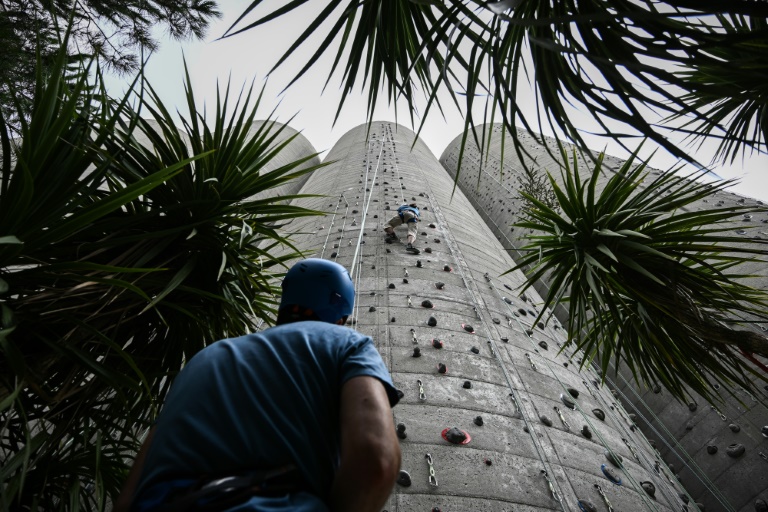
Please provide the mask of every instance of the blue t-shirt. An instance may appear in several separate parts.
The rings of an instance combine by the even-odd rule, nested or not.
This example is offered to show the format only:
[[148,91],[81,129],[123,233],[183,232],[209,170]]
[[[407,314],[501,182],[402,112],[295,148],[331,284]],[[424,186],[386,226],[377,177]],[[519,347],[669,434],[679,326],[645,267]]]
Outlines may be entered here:
[[383,383],[392,406],[397,403],[398,398],[389,373],[371,339],[351,329],[322,322],[304,321],[274,327],[263,332],[213,343],[194,356],[176,378],[161,412],[136,493],[140,501],[144,491],[158,483],[179,478],[234,473],[239,471],[276,468],[288,464],[296,464],[313,494],[303,492],[287,497],[259,497],[230,510],[253,510],[258,503],[259,510],[324,510],[339,461],[340,441],[339,411],[342,385],[355,376],[373,376]]

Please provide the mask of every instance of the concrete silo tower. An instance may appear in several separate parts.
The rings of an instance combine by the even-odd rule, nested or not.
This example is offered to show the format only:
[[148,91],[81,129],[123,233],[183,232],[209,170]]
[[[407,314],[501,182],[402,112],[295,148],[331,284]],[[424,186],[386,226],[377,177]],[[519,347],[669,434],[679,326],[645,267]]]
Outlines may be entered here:
[[[564,334],[557,323],[533,324],[540,298],[534,292],[521,297],[514,292],[523,280],[518,272],[501,276],[515,264],[496,236],[431,152],[411,131],[393,123],[378,122],[353,129],[342,137],[325,159],[332,164],[313,173],[299,192],[325,196],[300,201],[302,205],[328,212],[327,217],[296,219],[291,225],[294,243],[309,256],[335,260],[347,268],[355,281],[358,296],[350,326],[373,337],[403,395],[393,412],[403,450],[402,476],[386,507],[387,511],[525,511],[555,510],[680,511],[684,490],[614,396],[598,386],[596,373],[577,373],[578,354],[556,355]],[[416,202],[422,213],[416,244],[420,255],[407,254],[403,243],[385,244],[383,227],[400,204]]]
[[[696,396],[690,404],[678,404],[661,388],[641,389],[636,386],[629,371],[621,368],[618,376],[608,375],[607,380],[645,434],[658,445],[660,453],[678,475],[695,500],[706,505],[707,510],[740,512],[768,510],[768,424],[768,385],[752,377],[761,393],[756,396],[741,389],[721,390],[725,405],[718,408],[712,407]],[[488,223],[495,237],[515,256],[522,244],[519,229],[511,226],[519,221],[521,201],[518,191],[525,178],[522,164],[513,150],[513,143],[500,125],[489,126],[485,129],[493,135],[482,158],[476,146],[467,144],[462,155],[458,186],[467,196],[478,214]],[[559,164],[535,138],[521,130],[519,135],[530,155],[527,164],[541,173],[548,171],[559,178]],[[754,216],[746,216],[733,223],[733,235],[768,237],[768,214]],[[705,209],[724,205],[749,204],[761,205],[760,201],[726,192],[721,192],[688,207],[694,209]],[[453,179],[456,175],[461,151],[461,135],[445,149],[440,160]],[[743,266],[743,272],[759,276],[748,284],[763,289],[768,288],[768,261],[757,261]],[[625,161],[607,155],[604,161],[604,173],[597,185],[599,191]],[[583,176],[589,175],[594,166],[582,160],[579,166]],[[542,281],[536,290],[546,294],[547,283]],[[768,330],[768,325],[755,325],[754,329]],[[660,170],[648,169],[651,174],[659,174]],[[551,138],[549,147],[557,147]],[[561,320],[564,311],[556,311]]]

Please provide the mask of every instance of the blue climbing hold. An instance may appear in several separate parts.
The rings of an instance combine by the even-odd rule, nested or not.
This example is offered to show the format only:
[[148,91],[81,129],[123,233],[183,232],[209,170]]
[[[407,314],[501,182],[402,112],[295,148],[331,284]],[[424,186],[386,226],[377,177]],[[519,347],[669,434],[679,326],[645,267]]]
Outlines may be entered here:
[[601,464],[601,470],[606,478],[616,485],[622,485],[622,479],[610,468],[605,464]]

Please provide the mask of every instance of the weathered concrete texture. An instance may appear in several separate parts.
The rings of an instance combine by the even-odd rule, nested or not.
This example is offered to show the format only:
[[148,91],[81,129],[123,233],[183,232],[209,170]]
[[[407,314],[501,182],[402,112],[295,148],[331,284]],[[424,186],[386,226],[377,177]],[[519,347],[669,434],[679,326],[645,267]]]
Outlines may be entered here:
[[[520,368],[525,388],[532,393],[555,403],[558,394],[542,371],[541,357],[555,365],[569,363],[568,369],[558,369],[558,378],[582,392],[578,401],[583,409],[602,408],[607,414],[613,404],[618,414],[609,415],[605,423],[592,418],[601,435],[614,444],[618,438],[611,435],[612,429],[627,428],[634,421],[655,443],[660,453],[655,455],[652,447],[646,446],[651,460],[662,459],[673,465],[677,474],[698,502],[702,502],[709,510],[751,510],[757,498],[768,499],[768,441],[761,435],[761,428],[768,423],[768,389],[761,383],[757,385],[765,393],[754,397],[740,390],[731,390],[746,405],[742,405],[725,390],[721,392],[725,403],[716,410],[710,408],[702,398],[694,396],[695,408],[672,401],[664,389],[655,391],[631,386],[631,373],[623,367],[617,376],[609,375],[609,382],[623,402],[607,393],[587,397],[590,380],[578,374],[578,354],[571,359],[557,353],[558,331],[551,325],[542,330],[531,325],[533,317],[529,314],[515,317],[508,343],[502,353],[503,360]],[[459,176],[459,187],[490,228],[493,234],[514,257],[522,244],[518,237],[523,234],[510,227],[517,222],[521,202],[518,192],[523,176],[522,167],[509,139],[503,140],[501,126],[492,126],[493,137],[482,160],[477,149],[471,145],[466,146]],[[528,164],[542,172],[548,171],[559,179],[559,165],[541,144],[527,134],[520,133],[531,154]],[[537,296],[524,303],[510,291],[504,290],[513,304],[498,300],[489,307],[504,325],[511,313],[529,309],[540,300]],[[768,236],[768,213],[733,222],[733,235]],[[755,200],[722,192],[689,208],[701,209],[732,204],[762,204]],[[441,162],[453,178],[457,174],[460,136],[442,153]],[[749,284],[763,288],[768,287],[768,265],[764,261],[745,265],[744,272],[761,276]],[[606,155],[604,173],[598,181],[598,191],[624,162]],[[726,448],[733,443],[744,444],[745,454],[738,458],[728,457]],[[532,354],[525,330],[535,342],[546,341],[549,348]],[[504,270],[504,260],[487,257],[495,271]],[[558,431],[562,429],[550,406],[549,415]],[[592,165],[581,160],[580,167],[584,172],[591,172]],[[524,354],[528,354],[538,369],[534,372]],[[536,290],[546,294],[547,284],[543,281]],[[627,459],[625,448],[621,445],[616,451]],[[635,416],[634,420],[621,411],[623,406]],[[709,445],[719,448],[714,455],[706,450]],[[739,432],[732,432],[731,424],[738,424]],[[558,316],[564,320],[564,311],[558,311]],[[649,169],[654,176],[661,171]],[[515,276],[504,276],[513,281]]]
[[[452,180],[421,140],[410,150],[415,134],[392,123],[373,123],[368,141],[364,125],[345,134],[326,157],[334,163],[313,173],[300,192],[327,196],[300,200],[299,204],[328,212],[327,217],[296,219],[290,226],[295,244],[309,255],[338,261],[349,269],[357,288],[356,310],[348,324],[373,337],[404,397],[393,412],[396,423],[404,423],[406,437],[401,440],[403,467],[411,476],[412,486],[397,486],[386,507],[388,511],[448,510],[578,511],[577,499],[588,499],[602,511],[607,509],[594,485],[599,484],[616,510],[679,510],[679,485],[673,486],[652,470],[657,456],[640,432],[631,430],[625,413],[612,394],[591,384],[598,376],[590,371],[578,372],[578,354],[558,354],[564,333],[556,321],[540,325],[534,323],[540,298],[534,291],[521,298],[513,290],[524,281],[519,272],[500,276],[515,263],[460,189],[454,193]],[[423,252],[417,255],[405,252],[405,227],[397,228],[401,242],[384,243],[384,227],[402,202],[416,202],[423,212],[415,245]],[[624,458],[624,469],[615,469],[625,485],[615,487],[601,471],[607,448]],[[452,445],[441,437],[442,430],[454,427],[462,428],[473,437],[469,445]],[[430,485],[426,453],[432,456],[438,485]],[[638,482],[651,480],[656,488],[656,501],[647,495]],[[606,421],[597,420],[591,409],[603,409]],[[554,498],[542,470],[546,473],[561,503]],[[539,417],[546,415],[552,424],[546,427]],[[561,399],[562,394],[573,404],[573,410]],[[581,432],[587,424],[591,439]]]

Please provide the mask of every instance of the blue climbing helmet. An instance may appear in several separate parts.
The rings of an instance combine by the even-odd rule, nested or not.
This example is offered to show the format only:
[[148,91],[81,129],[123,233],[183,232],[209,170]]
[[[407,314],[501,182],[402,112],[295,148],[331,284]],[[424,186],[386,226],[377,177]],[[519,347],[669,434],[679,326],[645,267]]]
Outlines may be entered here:
[[322,322],[335,323],[340,319],[352,313],[355,295],[354,285],[348,271],[340,264],[322,259],[310,258],[298,262],[288,271],[281,285],[283,291],[280,305],[280,309],[290,305],[296,305],[312,310]]

